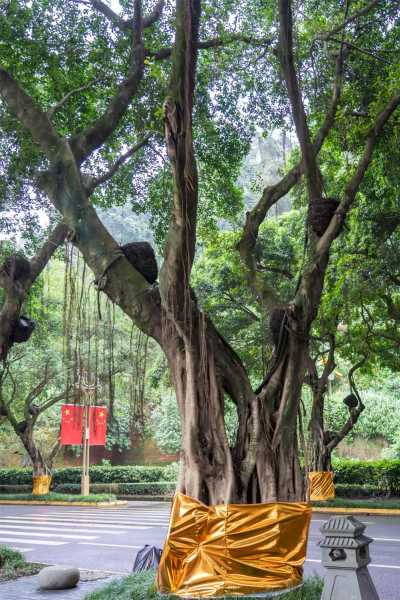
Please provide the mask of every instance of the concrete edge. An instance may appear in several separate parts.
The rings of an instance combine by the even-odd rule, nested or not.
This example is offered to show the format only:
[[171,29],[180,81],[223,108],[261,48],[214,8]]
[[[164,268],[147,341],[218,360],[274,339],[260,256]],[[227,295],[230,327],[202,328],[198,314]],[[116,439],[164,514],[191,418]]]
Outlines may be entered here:
[[79,501],[75,502],[59,501],[20,500],[19,500],[0,500],[0,505],[40,505],[71,506],[91,506],[105,508],[119,506],[125,506],[129,503],[126,501],[119,500],[111,502],[89,502]]
[[400,509],[386,509],[362,508],[354,508],[332,507],[312,507],[312,513],[327,513],[334,514],[332,513],[345,514],[361,514],[368,515],[393,516],[400,516]]

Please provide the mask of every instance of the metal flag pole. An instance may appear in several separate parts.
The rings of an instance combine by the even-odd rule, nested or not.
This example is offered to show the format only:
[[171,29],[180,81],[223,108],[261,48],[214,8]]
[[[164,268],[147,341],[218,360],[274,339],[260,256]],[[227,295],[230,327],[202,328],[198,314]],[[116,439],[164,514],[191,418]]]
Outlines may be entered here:
[[91,400],[96,388],[96,383],[90,383],[89,378],[87,373],[83,371],[81,379],[78,385],[80,391],[83,395],[83,448],[82,465],[81,488],[81,495],[86,496],[90,494],[90,479],[89,475],[90,457],[90,420],[89,416]]

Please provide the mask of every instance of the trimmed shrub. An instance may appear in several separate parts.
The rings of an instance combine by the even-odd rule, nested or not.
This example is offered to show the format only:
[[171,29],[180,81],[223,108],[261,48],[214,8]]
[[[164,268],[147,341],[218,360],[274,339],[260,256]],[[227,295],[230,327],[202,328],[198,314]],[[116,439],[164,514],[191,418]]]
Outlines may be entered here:
[[[107,493],[111,493],[117,495],[130,495],[134,496],[145,495],[153,496],[164,495],[172,496],[175,490],[176,485],[175,482],[163,482],[134,483],[90,484],[90,493],[94,494]],[[80,494],[80,484],[60,484],[55,487],[55,493],[72,494]]]
[[0,494],[10,494],[27,493],[31,493],[32,491],[32,482],[30,485],[26,484],[8,485],[0,485]]
[[[176,481],[178,467],[174,464],[170,465],[152,466],[94,466],[90,467],[90,482],[95,483],[146,483],[164,481]],[[23,484],[30,485],[32,482],[32,469],[0,469],[0,485],[18,485]],[[65,468],[54,469],[52,479],[53,487],[62,484],[80,484],[81,476],[81,467],[69,467]]]
[[335,483],[346,484],[357,484],[360,486],[369,485],[381,491],[396,495],[400,495],[400,460],[361,461],[345,459],[335,459],[333,463],[333,467],[335,474]]
[[[333,465],[335,476],[335,485],[356,486],[348,488],[353,495],[356,489],[364,488],[371,490],[371,495],[383,495],[388,494],[400,496],[400,460],[360,461],[345,459],[335,459]],[[156,485],[170,483],[169,491],[174,486],[178,476],[178,463],[168,465],[152,466],[94,466],[90,468],[90,480],[92,485],[97,484],[108,485],[102,488],[109,493],[115,493],[110,485],[117,484],[143,484],[143,490],[158,489]],[[0,486],[32,485],[32,471],[28,469],[0,469]],[[53,489],[57,489],[61,485],[71,484],[80,486],[81,470],[78,466],[69,468],[55,469],[53,476]],[[155,484],[146,488],[145,484]],[[152,492],[140,492],[147,495]],[[154,492],[157,494],[166,492]]]

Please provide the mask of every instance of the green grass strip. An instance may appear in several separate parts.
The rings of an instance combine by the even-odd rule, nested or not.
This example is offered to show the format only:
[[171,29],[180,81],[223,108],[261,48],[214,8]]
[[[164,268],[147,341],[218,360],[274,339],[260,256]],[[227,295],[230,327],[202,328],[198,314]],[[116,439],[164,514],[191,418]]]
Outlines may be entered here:
[[400,498],[386,499],[355,499],[353,500],[345,498],[336,498],[336,499],[327,501],[313,502],[312,505],[317,507],[348,508],[395,509],[400,509]]
[[[147,572],[135,574],[122,579],[113,581],[103,588],[93,592],[85,596],[85,600],[159,600],[168,598],[171,600],[179,598],[174,595],[168,596],[159,594],[156,590],[154,582],[155,576],[155,571],[147,571]],[[306,579],[304,585],[300,588],[289,593],[279,596],[279,600],[320,600],[322,588],[322,581],[316,577],[311,577]],[[255,596],[224,596],[224,600],[231,600],[238,598],[242,600],[250,599],[254,600]]]
[[69,494],[51,493],[44,495],[22,494],[0,494],[0,500],[23,500],[21,501],[32,500],[42,502],[56,501],[71,502],[103,502],[114,501],[116,500],[116,496],[112,494],[93,494],[85,496],[74,494]]
[[24,575],[31,575],[37,573],[44,565],[33,563],[27,563],[21,553],[4,546],[0,546],[0,581],[14,579]]

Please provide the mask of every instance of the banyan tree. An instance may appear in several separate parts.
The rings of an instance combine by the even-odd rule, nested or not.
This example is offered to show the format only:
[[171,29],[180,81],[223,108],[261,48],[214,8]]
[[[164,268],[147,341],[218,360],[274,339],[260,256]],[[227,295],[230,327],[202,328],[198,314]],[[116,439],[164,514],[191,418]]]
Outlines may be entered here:
[[[205,504],[299,501],[305,499],[305,480],[299,457],[298,418],[311,326],[318,312],[332,245],[340,243],[343,227],[383,136],[392,136],[399,117],[400,96],[396,76],[395,53],[386,58],[398,37],[399,7],[390,1],[362,3],[298,2],[295,16],[290,0],[238,3],[237,7],[206,0],[161,1],[148,7],[142,0],[121,3],[124,9],[118,14],[101,0],[78,0],[26,3],[15,0],[0,8],[5,43],[0,42],[1,151],[9,149],[31,163],[24,175],[47,211],[55,211],[69,231],[69,237],[93,273],[98,290],[121,308],[141,331],[158,342],[167,358],[181,417],[183,447],[178,489]],[[202,188],[207,168],[200,162],[215,128],[222,130],[221,143],[212,156],[217,169],[229,153],[229,128],[245,128],[252,118],[265,121],[267,129],[277,123],[295,129],[299,148],[298,162],[276,183],[264,189],[258,203],[246,213],[238,245],[231,253],[241,253],[244,280],[264,314],[280,309],[273,361],[257,386],[252,385],[243,362],[202,309],[191,286],[191,273],[196,253],[198,225],[206,201]],[[150,159],[154,170],[164,169],[164,159],[169,161],[165,195],[172,186],[171,201],[164,203],[159,221],[164,227],[163,261],[157,281],[148,278],[138,262],[134,264],[105,227],[95,209],[100,188],[119,176],[122,190],[130,194],[121,174],[132,158],[136,170]],[[298,185],[307,199],[305,255],[298,286],[290,302],[283,304],[255,266],[258,232],[270,208]],[[349,158],[347,171],[332,181],[324,164],[330,157],[325,148],[332,139]],[[238,424],[235,446],[229,447],[224,424],[224,402],[228,396],[237,408]],[[145,206],[147,189],[145,184],[136,191]],[[165,155],[158,139],[163,123]],[[237,103],[237,112],[230,113],[230,101]]]

